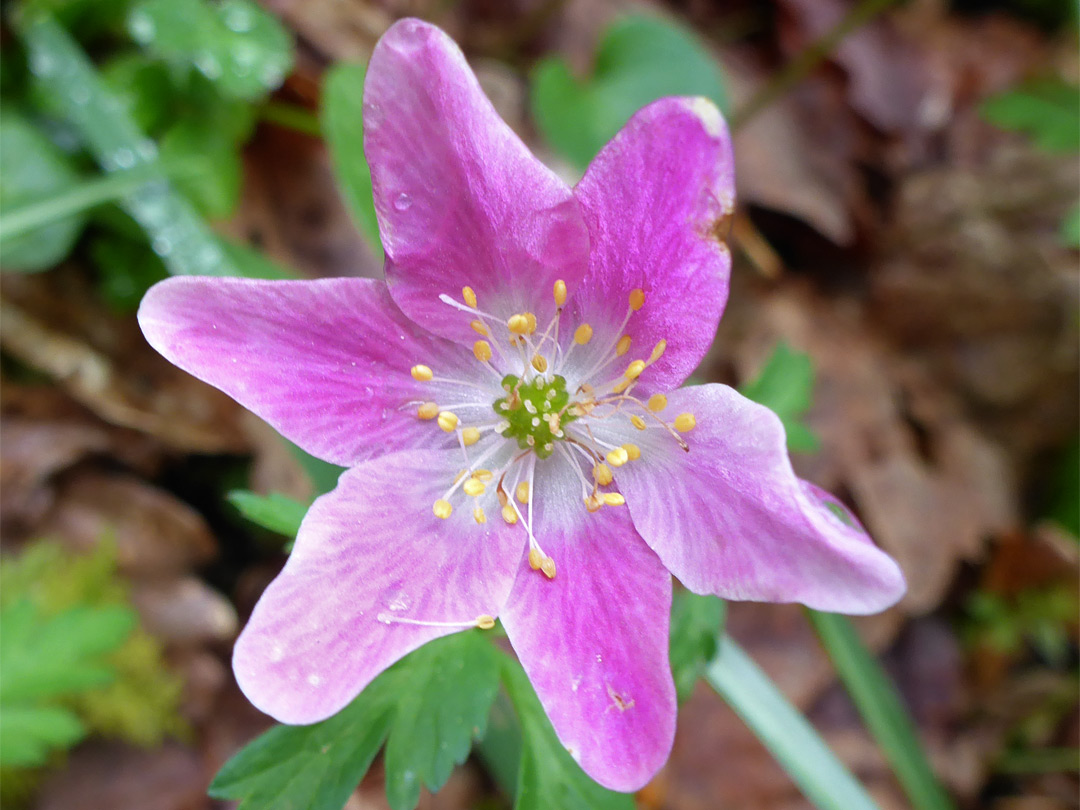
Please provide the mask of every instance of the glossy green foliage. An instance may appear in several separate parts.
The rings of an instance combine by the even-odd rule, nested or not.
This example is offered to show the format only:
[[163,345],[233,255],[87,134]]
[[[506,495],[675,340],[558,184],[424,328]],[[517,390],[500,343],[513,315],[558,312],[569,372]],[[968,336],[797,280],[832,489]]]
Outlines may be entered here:
[[726,603],[717,597],[699,595],[683,590],[677,590],[673,599],[669,648],[671,665],[677,693],[680,703],[689,698],[706,665],[716,654],[724,619]]
[[792,350],[786,343],[780,342],[758,376],[740,386],[740,393],[752,400],[768,407],[780,417],[785,429],[789,449],[794,452],[815,452],[819,446],[818,439],[801,420],[811,405],[814,380],[814,369],[809,355]]

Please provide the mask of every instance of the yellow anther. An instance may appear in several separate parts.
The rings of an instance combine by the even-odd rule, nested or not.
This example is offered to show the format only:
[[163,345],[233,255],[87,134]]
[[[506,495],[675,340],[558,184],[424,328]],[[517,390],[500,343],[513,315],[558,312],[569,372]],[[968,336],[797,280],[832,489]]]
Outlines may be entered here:
[[471,446],[475,444],[479,441],[481,435],[479,429],[472,427],[467,427],[462,430],[461,435],[464,446]]
[[661,339],[654,347],[648,362],[650,364],[655,363],[663,354],[666,349],[667,343],[665,339]]
[[537,328],[537,320],[535,315],[530,312],[524,313],[528,326],[528,334],[532,334],[536,332]]
[[624,373],[624,377],[632,380],[637,378],[644,370],[646,366],[645,362],[641,360],[632,361]]
[[518,335],[523,335],[527,333],[529,329],[529,322],[525,314],[515,314],[508,319],[507,326],[511,333]]
[[431,368],[425,365],[420,364],[418,365],[414,365],[411,369],[411,374],[414,379],[418,381],[430,381],[433,377],[433,372]]
[[530,548],[528,555],[528,560],[530,567],[534,570],[539,570],[544,559],[543,555],[535,548]]
[[628,335],[623,335],[617,343],[615,351],[617,356],[623,356],[629,351],[631,344],[631,337]]
[[641,288],[632,290],[629,296],[629,305],[632,310],[638,311],[644,306],[645,298],[644,290],[640,289]]
[[470,477],[463,485],[463,490],[468,496],[476,497],[483,494],[486,490],[486,486],[484,482],[474,477]]
[[502,517],[505,522],[510,525],[515,525],[518,521],[518,516],[516,510],[508,503],[502,506],[501,513]]
[[474,355],[479,362],[486,362],[492,358],[492,349],[489,343],[484,340],[479,340],[474,343],[473,349]]
[[456,428],[459,422],[457,415],[449,411],[443,411],[438,414],[438,424],[441,429],[446,432],[453,432]]
[[592,473],[594,478],[602,487],[610,484],[613,479],[613,474],[610,468],[601,462],[593,466]]
[[435,516],[441,519],[448,519],[452,513],[452,506],[447,500],[439,499],[433,503],[433,512]]
[[639,415],[634,414],[630,418],[631,422],[635,428],[644,431],[647,427],[645,420]]
[[472,476],[481,481],[487,482],[493,480],[494,475],[491,470],[480,468],[473,471]]
[[674,428],[678,431],[684,433],[693,429],[696,425],[696,419],[692,413],[687,412],[677,416],[673,424]]
[[522,481],[516,486],[515,495],[518,501],[523,504],[529,503],[530,491],[529,483],[526,481]]
[[565,303],[567,296],[567,288],[565,283],[561,278],[554,283],[553,293],[555,302],[558,307],[562,307]]
[[476,308],[477,304],[477,299],[474,290],[468,286],[462,287],[462,295],[465,302],[469,307]]
[[541,355],[537,354],[532,357],[531,364],[536,371],[542,373],[546,371],[548,367],[547,359]]
[[617,468],[620,467],[629,461],[630,457],[628,451],[623,447],[619,447],[607,453],[606,458],[607,462],[612,466]]
[[434,419],[439,413],[439,407],[437,403],[433,402],[425,402],[418,407],[417,414],[419,418],[426,420]]
[[480,506],[476,506],[473,512],[473,516],[476,523],[481,525],[486,523],[486,515],[484,511]]
[[626,451],[629,461],[638,460],[641,456],[641,450],[636,444],[630,443],[622,445],[622,449]]
[[598,493],[594,493],[584,497],[584,503],[588,512],[593,513],[597,512],[603,507],[604,503],[602,496]]
[[647,407],[650,412],[657,413],[663,411],[667,405],[667,399],[665,395],[661,394],[654,394],[649,399],[647,403]]
[[550,557],[545,557],[542,561],[540,567],[545,576],[549,579],[553,579],[556,574],[556,568],[554,560]]
[[579,345],[587,345],[592,338],[593,334],[593,328],[587,323],[583,323],[577,327],[574,333],[574,341]]
[[484,336],[488,336],[490,334],[489,331],[483,322],[477,319],[470,322],[471,328],[478,333]]
[[603,494],[603,500],[605,505],[612,506],[618,506],[625,505],[625,500],[624,496],[618,493],[609,492]]
[[635,380],[629,377],[625,377],[620,382],[613,387],[613,393],[620,394],[627,390],[630,386],[634,384]]
[[493,616],[486,614],[479,615],[476,620],[476,627],[483,630],[488,630],[493,628],[495,624],[495,619]]

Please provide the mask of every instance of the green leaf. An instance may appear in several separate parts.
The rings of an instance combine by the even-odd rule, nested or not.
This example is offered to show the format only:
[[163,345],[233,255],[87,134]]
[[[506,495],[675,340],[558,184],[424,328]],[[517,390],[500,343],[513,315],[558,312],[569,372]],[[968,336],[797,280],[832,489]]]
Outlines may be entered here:
[[518,790],[514,808],[520,810],[632,810],[634,806],[633,795],[613,792],[601,786],[586,775],[559,741],[524,671],[516,660],[505,657],[502,668],[503,682],[511,698],[521,723],[524,748],[517,784]]
[[1071,248],[1080,248],[1080,203],[1077,203],[1066,215],[1061,224],[1060,233],[1060,239],[1064,246]]
[[0,718],[0,764],[6,768],[26,768],[39,766],[45,763],[52,751],[69,748],[85,736],[85,729],[76,716],[66,709],[46,706],[4,705]]
[[292,67],[293,57],[290,35],[277,19],[252,0],[228,0],[212,4],[202,0],[145,0],[135,6],[128,18],[128,29],[134,39],[150,51],[176,65],[193,68],[212,81],[226,95],[245,100],[257,100],[279,86]]
[[266,497],[247,490],[233,490],[226,495],[228,501],[248,520],[275,533],[294,539],[309,506],[279,493],[272,493]]
[[159,144],[159,151],[162,161],[194,167],[197,171],[176,177],[175,184],[204,216],[213,219],[225,219],[233,213],[239,201],[242,177],[242,165],[239,153],[234,143],[215,129],[207,127],[203,121],[193,119],[179,120],[165,132]]
[[140,52],[131,51],[118,54],[100,67],[100,74],[109,91],[122,107],[122,111],[144,133],[157,133],[171,117],[171,107],[176,99],[177,91],[167,66],[161,62],[150,59]]
[[680,703],[689,698],[707,663],[715,656],[724,618],[726,603],[717,597],[697,595],[680,589],[674,593],[672,609],[669,657],[678,697]]
[[814,371],[811,359],[807,354],[794,351],[784,342],[780,342],[757,377],[743,384],[739,390],[746,397],[773,410],[780,418],[784,425],[789,449],[795,452],[815,452],[819,446],[818,438],[800,421],[810,406],[814,382]]
[[357,225],[376,255],[381,258],[382,250],[373,197],[371,174],[363,151],[362,102],[366,66],[362,64],[343,64],[332,67],[326,74],[322,94],[321,123],[341,191]]
[[890,679],[863,644],[851,622],[844,616],[809,610],[808,614],[841,679],[859,710],[864,721],[890,763],[914,810],[952,810],[953,804],[933,773],[916,733],[914,725]]
[[[67,156],[56,147],[28,120],[15,110],[5,107],[0,115],[0,217],[6,229],[10,227],[10,219],[16,212],[69,194],[79,187],[82,180]],[[30,271],[48,268],[64,258],[71,250],[85,223],[85,217],[80,210],[73,210],[40,224],[36,223],[19,234],[4,238],[2,256],[4,269]]]
[[1058,80],[1042,80],[993,96],[984,102],[981,109],[984,119],[1003,129],[1027,133],[1040,148],[1050,152],[1073,153],[1080,151],[1080,88]]
[[85,55],[62,27],[48,17],[23,25],[20,31],[34,76],[59,114],[74,127],[88,149],[108,172],[143,167],[153,178],[122,199],[123,207],[145,230],[152,246],[173,275],[242,275],[190,203],[172,188],[158,159],[155,146],[122,111],[122,106],[109,91]]
[[574,77],[567,63],[560,57],[547,58],[538,63],[531,77],[531,101],[533,114],[542,134],[555,149],[580,168],[584,168],[606,142],[611,139],[636,111],[661,97],[675,95],[708,97],[723,110],[728,106],[722,71],[716,61],[691,33],[673,23],[654,17],[632,16],[618,21],[609,27],[599,45],[591,75],[581,80]]
[[144,242],[128,238],[119,234],[105,233],[95,237],[89,247],[90,254],[98,269],[98,291],[108,304],[119,312],[132,313],[136,311],[143,296],[150,286],[167,277],[168,273],[160,259]]
[[810,724],[788,701],[769,679],[730,637],[726,636],[721,641],[719,654],[706,668],[705,678],[751,729],[812,803],[822,810],[877,810],[877,806],[860,784],[835,756]]
[[488,715],[499,686],[499,653],[478,630],[431,642],[414,655],[415,659],[402,668],[396,680],[395,714],[386,746],[385,761],[387,798],[393,810],[410,810],[418,804],[422,784],[434,792],[445,783],[455,766],[464,762],[475,740],[483,737]]
[[311,481],[317,495],[321,495],[334,489],[345,468],[334,465],[313,456],[288,440],[284,440],[295,458],[300,462]]
[[478,630],[451,635],[426,644],[376,678],[351,704],[329,720],[309,726],[278,726],[251,743],[224,765],[209,789],[214,798],[240,800],[240,810],[340,810],[386,740],[387,795],[395,810],[415,806],[421,783],[436,791],[447,779],[453,766],[464,761],[473,739],[481,734],[498,685],[499,654]]

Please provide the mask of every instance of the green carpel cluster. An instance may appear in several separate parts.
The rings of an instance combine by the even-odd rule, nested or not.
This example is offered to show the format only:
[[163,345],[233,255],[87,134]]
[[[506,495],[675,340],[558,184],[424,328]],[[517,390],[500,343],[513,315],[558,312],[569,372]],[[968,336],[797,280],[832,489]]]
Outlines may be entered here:
[[520,448],[534,450],[539,458],[547,458],[553,453],[556,439],[562,438],[562,427],[577,418],[569,409],[570,395],[566,388],[566,380],[557,374],[551,380],[538,376],[528,383],[519,377],[511,374],[504,377],[501,384],[508,395],[496,401],[493,406],[496,413],[508,422],[508,427],[502,432],[503,436],[516,439]]

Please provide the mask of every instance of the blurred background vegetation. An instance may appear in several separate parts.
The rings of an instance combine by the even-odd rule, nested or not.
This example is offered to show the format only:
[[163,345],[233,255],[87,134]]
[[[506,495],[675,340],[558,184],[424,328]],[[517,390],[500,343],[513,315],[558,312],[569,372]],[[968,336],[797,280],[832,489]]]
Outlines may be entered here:
[[[300,454],[228,399],[168,365],[144,344],[132,316],[145,289],[170,274],[199,273],[278,278],[382,273],[359,115],[365,62],[377,38],[396,17],[415,14],[444,27],[462,46],[500,112],[540,156],[572,182],[635,109],[664,94],[708,95],[727,113],[735,134],[740,205],[728,231],[735,258],[730,302],[714,348],[694,380],[728,382],[781,413],[799,473],[839,495],[904,567],[912,590],[895,610],[855,622],[858,638],[792,606],[731,604],[724,625],[810,719],[884,809],[911,806],[903,771],[875,745],[837,671],[858,703],[858,639],[881,659],[911,714],[931,767],[958,807],[1035,810],[1078,807],[1077,604],[1080,469],[1078,352],[1080,145],[1076,3],[1051,0],[862,0],[502,0],[30,0],[3,3],[0,66],[0,787],[5,807],[183,810],[215,806],[205,790],[225,759],[271,724],[244,701],[227,670],[230,646],[242,621],[279,567],[307,503],[333,485],[336,471]],[[696,681],[721,615],[677,602],[676,625],[688,647],[671,651],[685,704],[672,761],[635,800],[643,808],[797,808],[807,803],[732,711]],[[423,808],[505,807],[500,765],[490,744],[453,771],[438,795],[421,794]],[[384,807],[384,763],[377,759],[348,807]],[[500,732],[498,701],[489,734]]]

